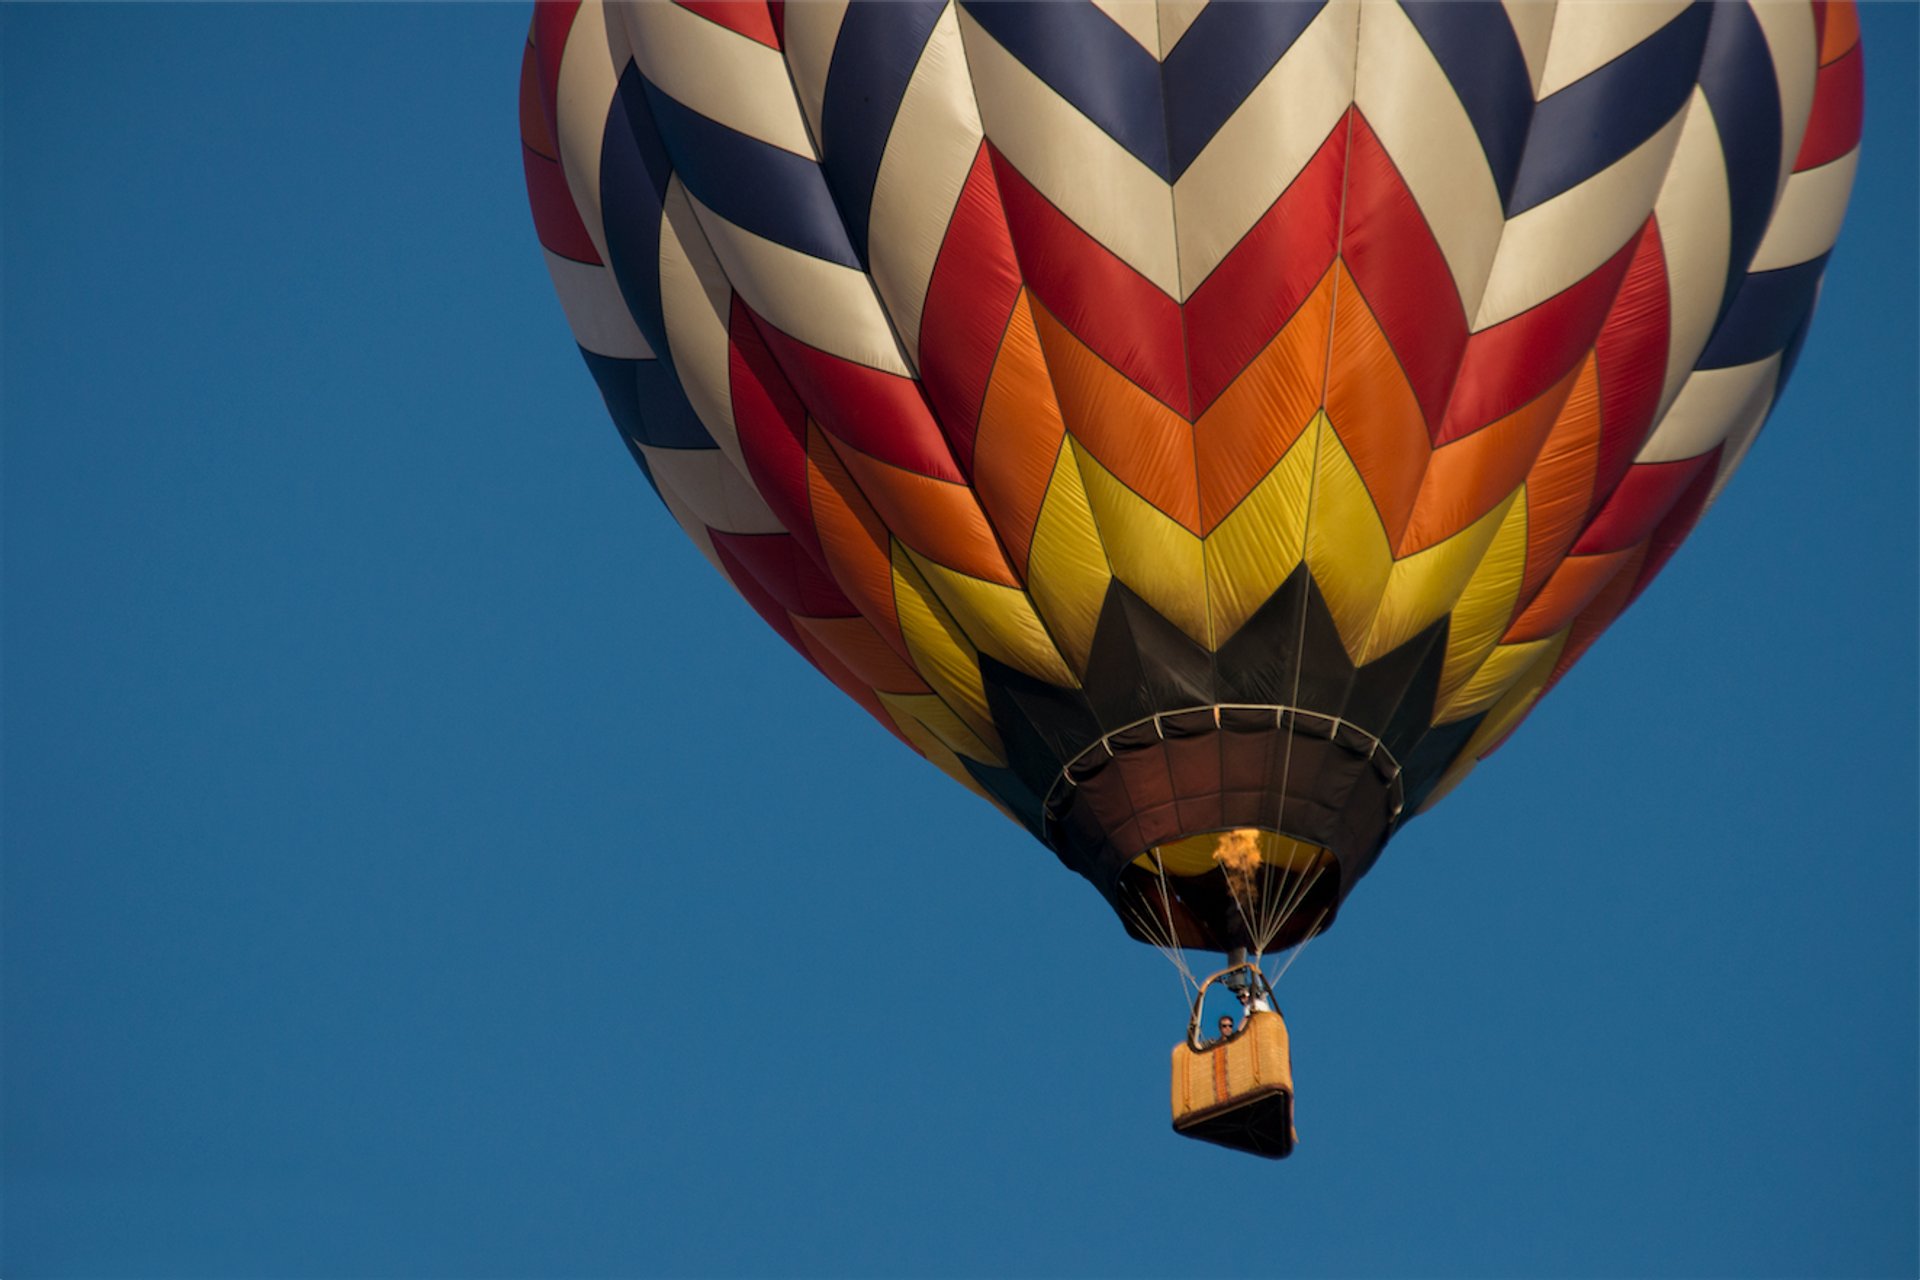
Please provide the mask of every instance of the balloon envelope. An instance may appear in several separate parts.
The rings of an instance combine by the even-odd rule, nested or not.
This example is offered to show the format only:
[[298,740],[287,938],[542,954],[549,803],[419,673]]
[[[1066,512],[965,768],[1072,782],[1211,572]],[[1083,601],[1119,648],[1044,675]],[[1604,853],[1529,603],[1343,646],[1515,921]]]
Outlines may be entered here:
[[1104,893],[1135,936],[1209,947],[1287,945],[1324,926],[1400,824],[1442,795],[1499,743],[1661,568],[1745,455],[1792,367],[1842,215],[1859,146],[1862,58],[1851,4],[1758,4],[690,3],[546,4],[536,10],[521,76],[523,154],[537,229],[573,331],[625,443],[687,535],[775,630],[894,734],[1020,822]]

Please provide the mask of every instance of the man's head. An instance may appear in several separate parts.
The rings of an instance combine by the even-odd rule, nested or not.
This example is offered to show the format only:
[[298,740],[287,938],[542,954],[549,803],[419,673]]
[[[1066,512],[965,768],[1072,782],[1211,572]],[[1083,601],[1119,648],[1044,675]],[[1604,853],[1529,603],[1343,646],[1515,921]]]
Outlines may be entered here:
[[1219,1035],[1224,1038],[1232,1034],[1234,1025],[1232,1017],[1228,1015],[1221,1015],[1218,1021]]

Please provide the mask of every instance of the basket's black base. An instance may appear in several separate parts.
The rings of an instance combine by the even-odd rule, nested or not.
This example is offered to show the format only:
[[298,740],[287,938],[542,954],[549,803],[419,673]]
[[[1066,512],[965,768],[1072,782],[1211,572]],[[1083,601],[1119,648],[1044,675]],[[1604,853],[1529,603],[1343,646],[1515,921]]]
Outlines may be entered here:
[[1174,1128],[1180,1135],[1271,1159],[1281,1159],[1291,1154],[1297,1141],[1293,1126],[1293,1099],[1289,1090],[1271,1088],[1175,1121]]

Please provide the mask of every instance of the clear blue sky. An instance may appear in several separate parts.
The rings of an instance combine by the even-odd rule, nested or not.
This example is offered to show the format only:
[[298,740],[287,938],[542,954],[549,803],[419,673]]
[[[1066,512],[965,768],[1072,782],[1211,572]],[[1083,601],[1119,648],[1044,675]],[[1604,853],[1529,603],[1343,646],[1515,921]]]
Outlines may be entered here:
[[1295,1036],[1301,1149],[1277,1166],[1177,1140],[1167,1131],[1166,1058],[1184,1016],[1172,971],[1042,848],[908,754],[782,645],[682,539],[618,444],[552,298],[521,193],[514,93],[527,13],[519,6],[0,7],[4,109],[4,1274],[21,1276],[964,1275],[1914,1275],[1916,1268],[1916,405],[1915,8],[1867,6],[1868,146],[1853,207],[1799,371],[1747,467],[1662,579],[1472,783],[1409,829],[1281,989]]

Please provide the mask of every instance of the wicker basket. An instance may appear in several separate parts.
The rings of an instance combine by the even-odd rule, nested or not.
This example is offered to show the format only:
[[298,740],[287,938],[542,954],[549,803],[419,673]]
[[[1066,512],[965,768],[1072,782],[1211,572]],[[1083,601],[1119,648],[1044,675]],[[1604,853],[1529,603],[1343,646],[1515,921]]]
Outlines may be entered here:
[[1293,1091],[1288,1034],[1282,1016],[1272,1011],[1251,1012],[1242,1028],[1227,1040],[1195,1048],[1185,1041],[1173,1048],[1171,1094],[1174,1130],[1186,1136],[1278,1160],[1290,1154],[1298,1138],[1293,1127]]

